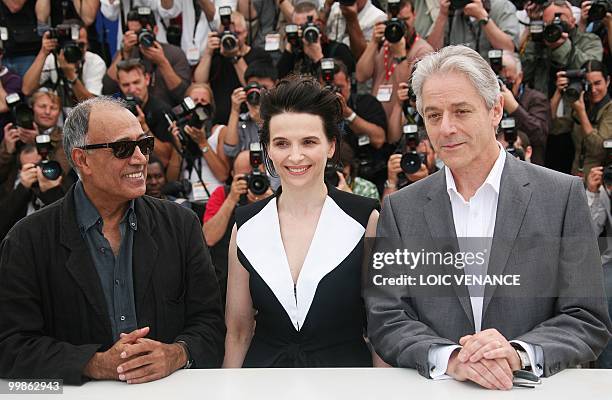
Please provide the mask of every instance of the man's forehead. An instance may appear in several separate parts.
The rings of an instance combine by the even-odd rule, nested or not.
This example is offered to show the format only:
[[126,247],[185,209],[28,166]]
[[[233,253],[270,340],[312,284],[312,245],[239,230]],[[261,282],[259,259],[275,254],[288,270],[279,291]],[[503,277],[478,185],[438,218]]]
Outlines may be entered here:
[[91,112],[88,133],[89,139],[103,140],[110,142],[123,139],[128,140],[134,140],[143,135],[142,129],[136,117],[123,107],[115,105],[94,106]]

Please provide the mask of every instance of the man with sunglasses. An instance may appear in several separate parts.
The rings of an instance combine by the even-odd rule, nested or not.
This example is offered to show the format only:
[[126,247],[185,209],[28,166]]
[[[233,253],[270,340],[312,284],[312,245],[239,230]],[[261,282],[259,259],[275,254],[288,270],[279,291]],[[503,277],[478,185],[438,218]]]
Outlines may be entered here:
[[88,40],[87,31],[79,20],[66,20],[65,25],[79,25],[79,37],[77,43],[83,55],[82,59],[73,63],[69,62],[64,55],[64,50],[58,48],[58,40],[51,38],[50,32],[46,32],[43,36],[41,48],[33,63],[24,75],[22,91],[27,97],[43,86],[57,92],[63,99],[64,106],[70,106],[76,103],[101,94],[102,90],[102,80],[106,71],[106,65],[100,56],[88,51]]
[[81,384],[89,379],[104,380],[120,380],[132,384],[160,379],[181,368],[201,368],[218,367],[222,361],[225,330],[217,281],[197,216],[177,204],[144,196],[146,188],[147,160],[153,149],[153,138],[145,135],[136,117],[118,100],[100,97],[85,101],[73,109],[64,126],[64,147],[67,157],[81,178],[60,201],[20,221],[9,233],[0,247],[0,304],[4,305],[0,318],[0,378],[61,378],[65,384]]

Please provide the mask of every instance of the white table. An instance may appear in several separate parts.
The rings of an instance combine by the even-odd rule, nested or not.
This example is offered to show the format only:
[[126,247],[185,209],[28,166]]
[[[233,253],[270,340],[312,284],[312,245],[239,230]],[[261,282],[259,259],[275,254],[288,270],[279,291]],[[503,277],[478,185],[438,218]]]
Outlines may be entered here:
[[481,399],[554,400],[587,400],[612,399],[612,370],[570,369],[543,380],[542,384],[534,389],[518,388],[503,392],[483,389],[471,383],[451,381],[432,381],[419,376],[415,370],[358,368],[360,369],[281,369],[181,370],[162,380],[145,384],[135,385],[109,381],[87,383],[82,386],[65,386],[63,395],[0,395],[1,400],[12,398],[18,400],[52,398],[67,400],[99,399],[110,400],[128,399],[133,400],[160,400],[165,399],[194,400],[198,399],[213,400],[274,400],[320,400],[324,399],[337,400],[416,400],[420,399],[435,400],[476,400]]

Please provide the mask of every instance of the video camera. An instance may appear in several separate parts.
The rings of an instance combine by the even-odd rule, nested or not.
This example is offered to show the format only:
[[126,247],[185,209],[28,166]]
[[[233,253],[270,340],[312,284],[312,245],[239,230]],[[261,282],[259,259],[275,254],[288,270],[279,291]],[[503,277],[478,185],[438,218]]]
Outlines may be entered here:
[[387,6],[387,10],[391,17],[385,23],[386,27],[384,32],[384,36],[387,41],[392,43],[396,43],[400,41],[406,32],[406,25],[403,20],[402,20],[397,17],[400,11],[400,0],[389,0]]
[[321,76],[324,83],[324,89],[330,90],[334,92],[338,92],[339,90],[334,83],[335,67],[333,58],[323,58],[321,61]]
[[565,71],[565,75],[569,80],[569,84],[565,89],[563,93],[564,97],[567,101],[572,103],[580,99],[580,95],[583,91],[590,92],[590,85],[586,78],[586,70],[582,69],[578,69],[576,70],[569,70]]
[[590,8],[588,14],[588,22],[592,22],[601,21],[605,18],[607,13],[612,11],[612,4],[610,0],[593,0]]
[[37,165],[37,166],[41,167],[42,174],[46,179],[51,180],[55,180],[59,178],[62,174],[62,170],[61,166],[57,161],[53,160],[49,160],[48,156],[52,150],[51,140],[49,134],[41,134],[36,136],[36,148],[38,153],[42,159]]
[[235,32],[231,31],[231,18],[232,10],[230,6],[219,7],[219,12],[220,20],[224,30],[221,34],[221,44],[225,51],[231,51],[235,49],[238,45],[238,38]]
[[20,127],[26,129],[34,129],[34,114],[32,108],[22,99],[18,93],[12,93],[6,96],[5,100],[8,106],[11,116],[12,121],[15,127]]
[[82,60],[84,56],[82,46],[78,41],[80,28],[79,25],[73,24],[60,24],[48,31],[50,39],[56,39],[58,42],[58,52],[62,50],[66,61],[73,64]]
[[260,104],[262,87],[259,83],[253,82],[244,87],[246,95],[246,100],[249,104],[253,106],[257,106]]
[[546,42],[551,43],[558,41],[561,37],[563,33],[569,32],[569,27],[567,23],[561,19],[561,13],[555,13],[553,21],[548,25],[544,29],[543,34],[543,38]]
[[270,183],[267,176],[258,169],[263,163],[263,153],[260,142],[250,143],[249,156],[250,164],[252,169],[250,174],[243,178],[247,181],[249,190],[256,196],[263,195],[270,188]]

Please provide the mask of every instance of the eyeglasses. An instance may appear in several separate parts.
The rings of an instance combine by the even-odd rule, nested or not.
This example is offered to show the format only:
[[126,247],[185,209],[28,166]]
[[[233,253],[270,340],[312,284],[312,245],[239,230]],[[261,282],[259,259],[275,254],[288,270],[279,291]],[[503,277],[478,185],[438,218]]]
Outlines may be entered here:
[[83,150],[90,150],[106,148],[110,148],[114,156],[118,159],[126,159],[132,156],[135,150],[136,146],[138,146],[142,154],[146,156],[151,154],[154,148],[154,136],[147,136],[142,139],[134,141],[122,141],[98,144],[92,144],[78,147]]

